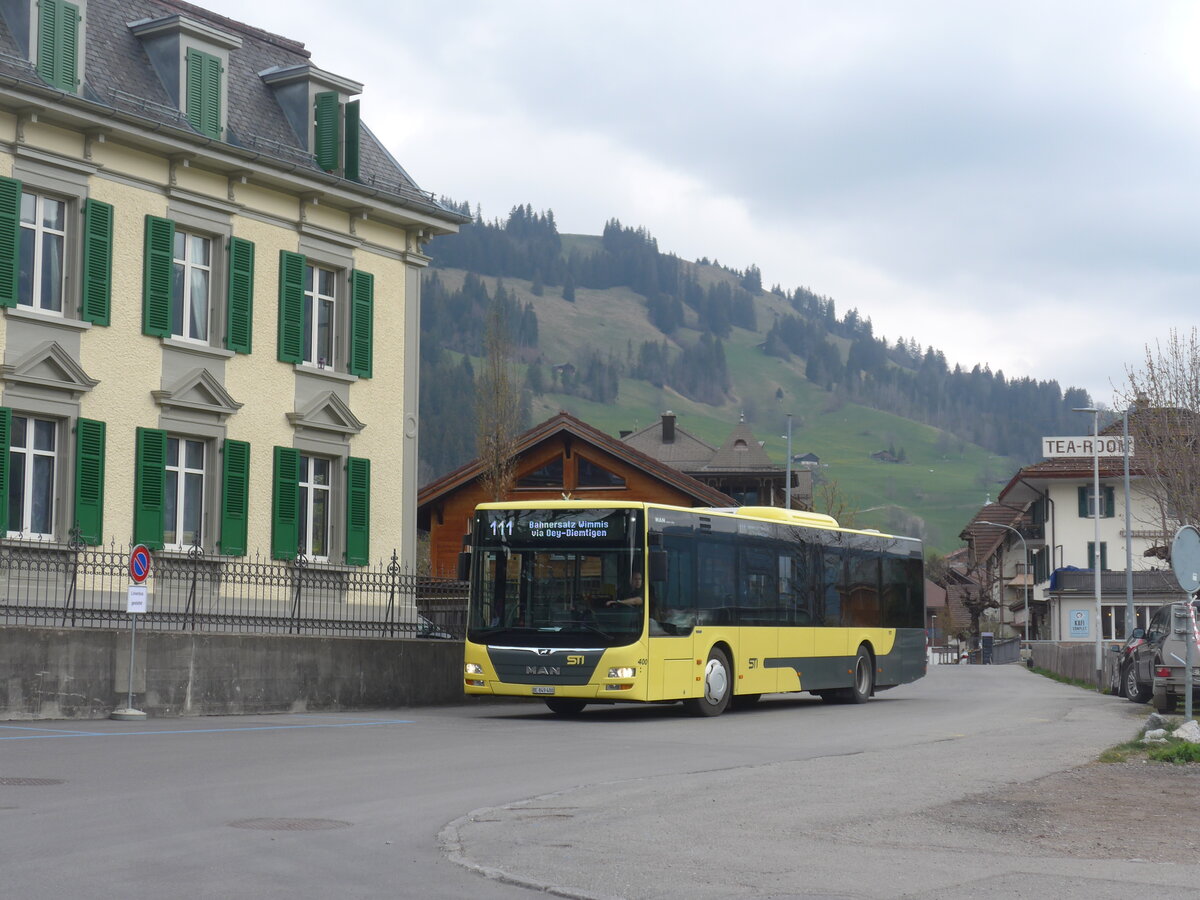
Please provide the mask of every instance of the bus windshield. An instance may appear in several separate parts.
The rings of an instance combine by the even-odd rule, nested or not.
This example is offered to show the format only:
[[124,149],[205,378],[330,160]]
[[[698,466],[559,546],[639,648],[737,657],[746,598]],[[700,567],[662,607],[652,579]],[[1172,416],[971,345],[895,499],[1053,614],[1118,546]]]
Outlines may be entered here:
[[468,625],[470,640],[492,644],[505,643],[517,646],[613,646],[632,643],[643,633],[644,595],[636,510],[592,510],[583,518],[578,511],[489,510],[482,512],[477,523],[476,566]]

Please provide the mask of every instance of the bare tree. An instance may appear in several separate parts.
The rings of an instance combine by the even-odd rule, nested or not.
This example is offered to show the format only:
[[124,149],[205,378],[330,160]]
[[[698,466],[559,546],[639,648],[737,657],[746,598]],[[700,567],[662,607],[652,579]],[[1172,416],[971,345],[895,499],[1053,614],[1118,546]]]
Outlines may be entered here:
[[814,510],[833,517],[843,527],[854,528],[857,508],[851,504],[850,498],[841,490],[840,486],[836,480],[824,480],[814,488]]
[[480,481],[486,493],[495,501],[506,499],[515,482],[515,442],[520,414],[520,393],[512,374],[511,336],[505,310],[502,303],[493,302],[490,309],[484,343],[485,357],[476,397],[477,445],[479,457],[483,467]]
[[1164,536],[1172,535],[1184,524],[1200,524],[1200,337],[1194,327],[1186,337],[1172,329],[1166,341],[1146,347],[1144,368],[1140,370],[1127,369],[1128,393],[1117,392],[1118,403],[1129,410],[1129,431],[1134,441],[1135,463],[1143,488],[1157,509],[1157,522],[1150,523],[1160,528]]

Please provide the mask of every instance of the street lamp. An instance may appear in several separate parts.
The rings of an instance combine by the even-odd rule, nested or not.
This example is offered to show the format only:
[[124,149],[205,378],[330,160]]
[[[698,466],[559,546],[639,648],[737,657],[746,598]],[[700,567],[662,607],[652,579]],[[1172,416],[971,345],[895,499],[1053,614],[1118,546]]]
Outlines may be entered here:
[[[1102,659],[1102,625],[1101,580],[1100,508],[1101,504],[1100,491],[1098,425],[1099,409],[1092,407],[1072,409],[1076,412],[1092,413],[1093,419],[1093,468],[1094,480],[1093,509],[1094,531],[1093,565],[1096,631],[1095,646],[1095,666],[1098,690],[1103,690],[1102,675],[1103,666]],[[1126,529],[1130,528],[1127,521]]]
[[1017,535],[1022,544],[1025,561],[1025,583],[1024,587],[1025,603],[1025,610],[1024,637],[1025,643],[1029,643],[1029,624],[1031,615],[1029,589],[1029,563],[1030,559],[1025,537],[1018,529],[1010,525],[986,521],[979,521],[978,524],[1008,529]]

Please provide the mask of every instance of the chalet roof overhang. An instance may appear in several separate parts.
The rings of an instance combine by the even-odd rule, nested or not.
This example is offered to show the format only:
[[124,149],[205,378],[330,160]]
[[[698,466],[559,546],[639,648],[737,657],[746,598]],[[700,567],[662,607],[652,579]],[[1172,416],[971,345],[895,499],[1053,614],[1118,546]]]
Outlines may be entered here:
[[[688,495],[703,505],[715,507],[726,507],[737,505],[732,498],[694,478],[633,448],[617,438],[612,437],[565,412],[561,412],[517,437],[514,453],[519,456],[528,454],[536,446],[561,435],[573,440],[578,440],[632,466]],[[477,458],[421,488],[418,494],[418,525],[427,528],[431,509],[442,497],[475,481],[483,474],[484,466]]]

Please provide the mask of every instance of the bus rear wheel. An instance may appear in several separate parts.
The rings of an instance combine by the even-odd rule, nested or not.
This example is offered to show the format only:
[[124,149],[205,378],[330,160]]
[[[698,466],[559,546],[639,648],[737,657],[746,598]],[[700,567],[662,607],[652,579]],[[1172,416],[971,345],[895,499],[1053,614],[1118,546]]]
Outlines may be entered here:
[[685,707],[691,715],[711,717],[721,715],[729,704],[732,690],[731,668],[727,655],[719,648],[714,647],[710,653],[703,673],[703,695],[697,698],[685,700]]
[[586,705],[585,701],[570,699],[549,699],[545,701],[548,708],[554,713],[559,716],[572,716],[577,715],[582,712]]
[[838,704],[859,704],[867,702],[873,692],[873,679],[874,675],[873,662],[870,652],[865,645],[859,647],[853,670],[853,681],[851,687],[820,691],[816,692],[823,701]]

